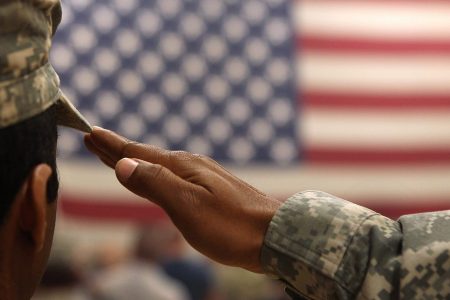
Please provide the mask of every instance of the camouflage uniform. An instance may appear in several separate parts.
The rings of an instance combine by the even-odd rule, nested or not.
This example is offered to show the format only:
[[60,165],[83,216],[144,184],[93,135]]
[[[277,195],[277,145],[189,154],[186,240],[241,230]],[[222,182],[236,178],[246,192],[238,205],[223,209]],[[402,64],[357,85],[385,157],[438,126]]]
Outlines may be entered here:
[[450,299],[450,211],[434,212],[403,216],[398,221],[394,221],[365,208],[322,192],[314,191],[307,191],[295,195],[287,200],[277,212],[268,228],[261,256],[263,265],[267,273],[272,274],[287,284],[287,291],[296,299],[422,299]]
[[51,40],[61,19],[61,6],[59,0],[0,0],[0,128],[4,128],[15,124],[32,117],[46,110],[52,105],[56,105],[58,124],[78,129],[87,132],[91,132],[91,127],[60,90],[60,84],[58,76],[48,61]]

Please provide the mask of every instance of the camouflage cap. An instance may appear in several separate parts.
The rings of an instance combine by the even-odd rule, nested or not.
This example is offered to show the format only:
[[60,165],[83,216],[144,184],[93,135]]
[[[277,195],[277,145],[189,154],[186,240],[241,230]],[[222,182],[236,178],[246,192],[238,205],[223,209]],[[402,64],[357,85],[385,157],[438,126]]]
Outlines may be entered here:
[[57,120],[59,125],[68,126],[86,132],[91,132],[91,126],[61,91],[59,78],[55,71],[48,61],[51,40],[61,19],[61,7],[60,0],[0,0],[0,129],[15,124],[39,114],[55,104],[57,108]]

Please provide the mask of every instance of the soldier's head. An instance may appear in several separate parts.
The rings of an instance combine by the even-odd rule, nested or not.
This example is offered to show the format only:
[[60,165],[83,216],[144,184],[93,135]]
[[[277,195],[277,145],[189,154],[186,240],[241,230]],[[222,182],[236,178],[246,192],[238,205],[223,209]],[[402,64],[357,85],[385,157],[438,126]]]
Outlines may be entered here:
[[57,125],[63,125],[89,132],[90,126],[61,92],[58,77],[48,61],[51,39],[61,18],[61,9],[59,0],[0,0],[0,246],[0,293],[3,299],[29,299],[33,292],[43,272],[50,251],[55,220],[58,185],[56,162]]

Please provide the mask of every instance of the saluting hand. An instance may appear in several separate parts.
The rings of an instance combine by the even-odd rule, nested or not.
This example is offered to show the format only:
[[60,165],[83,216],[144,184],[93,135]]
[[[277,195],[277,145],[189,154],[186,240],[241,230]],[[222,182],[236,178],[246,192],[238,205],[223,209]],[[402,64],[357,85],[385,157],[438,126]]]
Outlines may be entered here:
[[107,165],[115,170],[118,180],[130,191],[155,203],[163,208],[190,244],[199,251],[214,260],[224,264],[241,267],[256,272],[262,272],[259,257],[261,248],[266,230],[281,202],[274,198],[266,195],[234,176],[213,160],[207,157],[180,151],[170,151],[153,146],[133,142],[113,132],[96,127],[91,134],[85,135],[85,143],[88,149],[95,154]]

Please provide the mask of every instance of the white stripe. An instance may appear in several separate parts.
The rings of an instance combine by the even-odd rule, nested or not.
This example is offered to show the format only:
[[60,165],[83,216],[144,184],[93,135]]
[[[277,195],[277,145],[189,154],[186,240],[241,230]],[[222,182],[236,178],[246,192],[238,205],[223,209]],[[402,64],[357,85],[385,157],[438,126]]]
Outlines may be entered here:
[[392,55],[368,55],[317,53],[310,51],[303,51],[298,64],[300,74],[299,83],[303,89],[342,91],[349,92],[362,92],[405,93],[423,92],[438,93],[450,93],[450,56]]
[[71,217],[63,214],[58,216],[54,240],[53,245],[68,245],[71,247],[59,255],[66,255],[71,256],[77,253],[77,258],[84,259],[85,262],[90,257],[95,257],[95,255],[99,255],[99,251],[108,251],[110,254],[112,250],[119,254],[129,253],[134,246],[137,234],[136,225],[129,221],[108,221],[100,220],[103,222],[89,221],[84,219],[70,218]]
[[450,3],[426,1],[427,2],[413,1],[409,2],[405,1],[394,3],[390,1],[317,1],[300,1],[295,10],[295,21],[299,31],[303,34],[310,34],[316,36],[349,37],[358,38],[403,40],[407,39],[420,40],[432,40],[441,39],[448,40],[450,35]]
[[402,111],[377,110],[373,111],[369,109],[353,111],[337,109],[312,108],[305,109],[300,117],[300,138],[307,147],[324,147],[328,148],[339,147],[355,147],[373,150],[382,149],[402,149],[406,150],[423,149],[445,149],[450,147],[450,111],[442,110],[424,110]]
[[88,199],[93,196],[97,197],[96,201],[114,201],[121,198],[124,198],[130,201],[140,201],[139,197],[135,196],[121,185],[117,181],[114,171],[106,167],[99,161],[86,162],[85,160],[72,160],[68,161],[66,159],[58,161],[58,167],[61,184],[61,193],[74,196],[78,198],[84,198]]
[[448,183],[450,179],[450,166],[396,166],[392,167],[362,166],[347,167],[343,166],[304,166],[300,168],[279,169],[261,168],[234,170],[237,175],[264,191],[272,195],[289,196],[299,191],[312,189],[325,191],[352,201],[364,201],[370,199],[388,200],[397,199],[406,201],[414,199],[450,199],[450,192],[448,188]]
[[[367,166],[339,167],[321,166],[310,166],[306,165],[286,168],[276,168],[264,166],[253,166],[246,168],[229,168],[232,173],[253,185],[266,193],[280,197],[287,197],[299,191],[310,189],[322,190],[348,199],[353,201],[378,198],[382,200],[393,198],[408,201],[408,199],[450,199],[450,191],[448,187],[450,180],[450,166],[395,166],[391,167]],[[100,198],[109,201],[125,201],[130,204],[137,200],[129,192],[125,191],[112,175],[112,171],[96,162],[90,163],[79,161],[59,161],[62,185],[62,195],[96,201]]]

